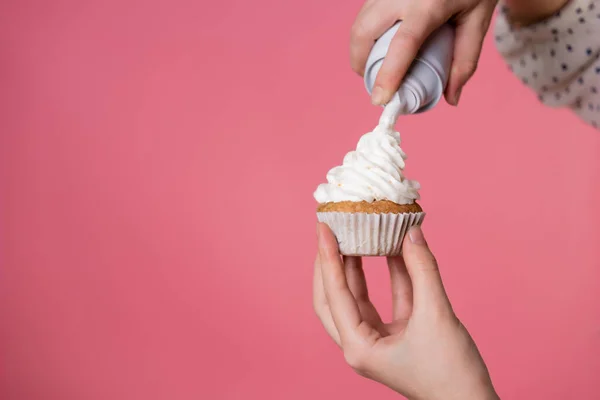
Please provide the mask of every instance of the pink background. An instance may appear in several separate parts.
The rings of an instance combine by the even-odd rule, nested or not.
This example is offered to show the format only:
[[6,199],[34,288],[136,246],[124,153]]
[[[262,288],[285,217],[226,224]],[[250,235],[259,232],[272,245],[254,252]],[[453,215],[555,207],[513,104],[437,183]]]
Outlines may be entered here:
[[[350,71],[347,52],[349,29],[361,1],[291,1],[16,1],[4,2],[0,16],[0,368],[0,397],[5,400],[70,399],[394,399],[393,393],[352,373],[311,312],[311,276],[315,245],[314,189],[324,176],[377,120],[379,110],[370,105],[360,79]],[[565,111],[547,110],[509,73],[488,39],[477,76],[465,90],[458,110],[442,105],[429,114],[404,118],[399,123],[409,157],[407,173],[422,182],[422,203],[428,214],[424,230],[441,264],[442,273],[453,304],[480,347],[500,394],[506,399],[597,399],[600,369],[600,135]],[[369,260],[366,270],[375,302],[387,315],[389,295],[386,272],[381,260]]]

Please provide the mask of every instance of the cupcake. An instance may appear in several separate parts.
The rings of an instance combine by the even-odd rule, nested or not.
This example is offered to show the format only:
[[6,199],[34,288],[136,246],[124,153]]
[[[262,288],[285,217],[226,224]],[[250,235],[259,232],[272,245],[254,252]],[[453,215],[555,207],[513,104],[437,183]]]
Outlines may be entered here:
[[332,230],[338,241],[341,254],[351,256],[392,256],[401,254],[403,238],[410,227],[422,224],[425,214],[418,203],[420,186],[418,182],[406,179],[403,174],[406,156],[400,147],[400,135],[392,128],[393,124],[381,122],[374,130],[361,137],[355,150],[346,155],[341,166],[334,167],[327,173],[327,183],[320,184],[313,195],[318,203],[317,212],[318,220],[327,224]]

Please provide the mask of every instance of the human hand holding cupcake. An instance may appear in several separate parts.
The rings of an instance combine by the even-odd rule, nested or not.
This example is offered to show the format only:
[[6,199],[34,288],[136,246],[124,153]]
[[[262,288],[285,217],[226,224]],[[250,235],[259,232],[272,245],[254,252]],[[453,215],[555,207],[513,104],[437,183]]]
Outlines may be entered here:
[[425,214],[418,203],[420,183],[405,178],[403,173],[406,155],[400,147],[400,134],[393,129],[397,116],[398,103],[393,101],[385,109],[377,127],[360,138],[356,150],[350,152],[344,157],[343,164],[330,170],[327,175],[327,183],[319,185],[314,194],[315,199],[319,202],[317,209],[318,220],[330,226],[339,244],[340,254],[352,256],[390,256],[400,254],[403,238],[410,227],[422,224]]

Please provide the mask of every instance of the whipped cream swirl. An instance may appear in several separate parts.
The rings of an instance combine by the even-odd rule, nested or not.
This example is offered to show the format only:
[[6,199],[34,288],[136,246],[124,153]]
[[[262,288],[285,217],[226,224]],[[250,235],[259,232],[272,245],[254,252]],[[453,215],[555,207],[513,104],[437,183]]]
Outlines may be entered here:
[[401,107],[400,101],[396,98],[385,107],[377,127],[371,132],[367,133],[360,138],[356,150],[350,152],[344,157],[343,164],[330,170],[327,175],[327,183],[319,185],[314,194],[315,199],[320,203],[347,201],[363,201],[372,202],[378,200],[388,200],[400,204],[410,204],[419,199],[418,191],[420,187],[418,182],[406,179],[403,174],[407,157],[400,147],[400,134],[393,129]]

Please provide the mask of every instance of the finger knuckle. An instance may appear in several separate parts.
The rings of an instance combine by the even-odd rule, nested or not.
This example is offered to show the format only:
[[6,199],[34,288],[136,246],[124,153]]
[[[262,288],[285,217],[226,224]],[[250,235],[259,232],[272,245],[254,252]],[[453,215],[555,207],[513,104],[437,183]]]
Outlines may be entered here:
[[489,28],[491,23],[491,18],[483,18],[480,22],[479,33],[483,36],[485,35]]
[[398,30],[396,35],[397,43],[401,44],[405,48],[411,51],[416,52],[419,48],[421,44],[422,40],[418,34],[415,31],[408,27]]
[[437,272],[438,270],[438,264],[436,259],[434,255],[432,254],[426,254],[428,255],[424,255],[417,260],[416,264],[419,270],[426,271]]
[[468,79],[474,75],[478,67],[478,62],[474,60],[467,60],[461,62],[461,70],[466,79]]
[[420,1],[411,3],[410,12],[414,19],[417,19],[421,21],[426,21],[428,25],[437,27],[448,19],[449,10],[453,8],[453,7],[448,0],[420,0]]
[[355,371],[360,374],[366,374],[368,369],[367,353],[362,348],[358,347],[352,347],[348,349],[344,349],[344,357],[347,364]]
[[433,23],[439,23],[445,20],[446,9],[446,5],[440,6],[439,0],[423,0],[421,3],[421,9],[424,17]]
[[355,56],[351,51],[350,63],[352,71],[360,75],[362,75],[364,66],[363,66],[361,61],[359,61],[357,56]]
[[354,41],[358,41],[365,38],[368,34],[368,29],[363,20],[356,20],[352,26],[351,29],[351,39]]

